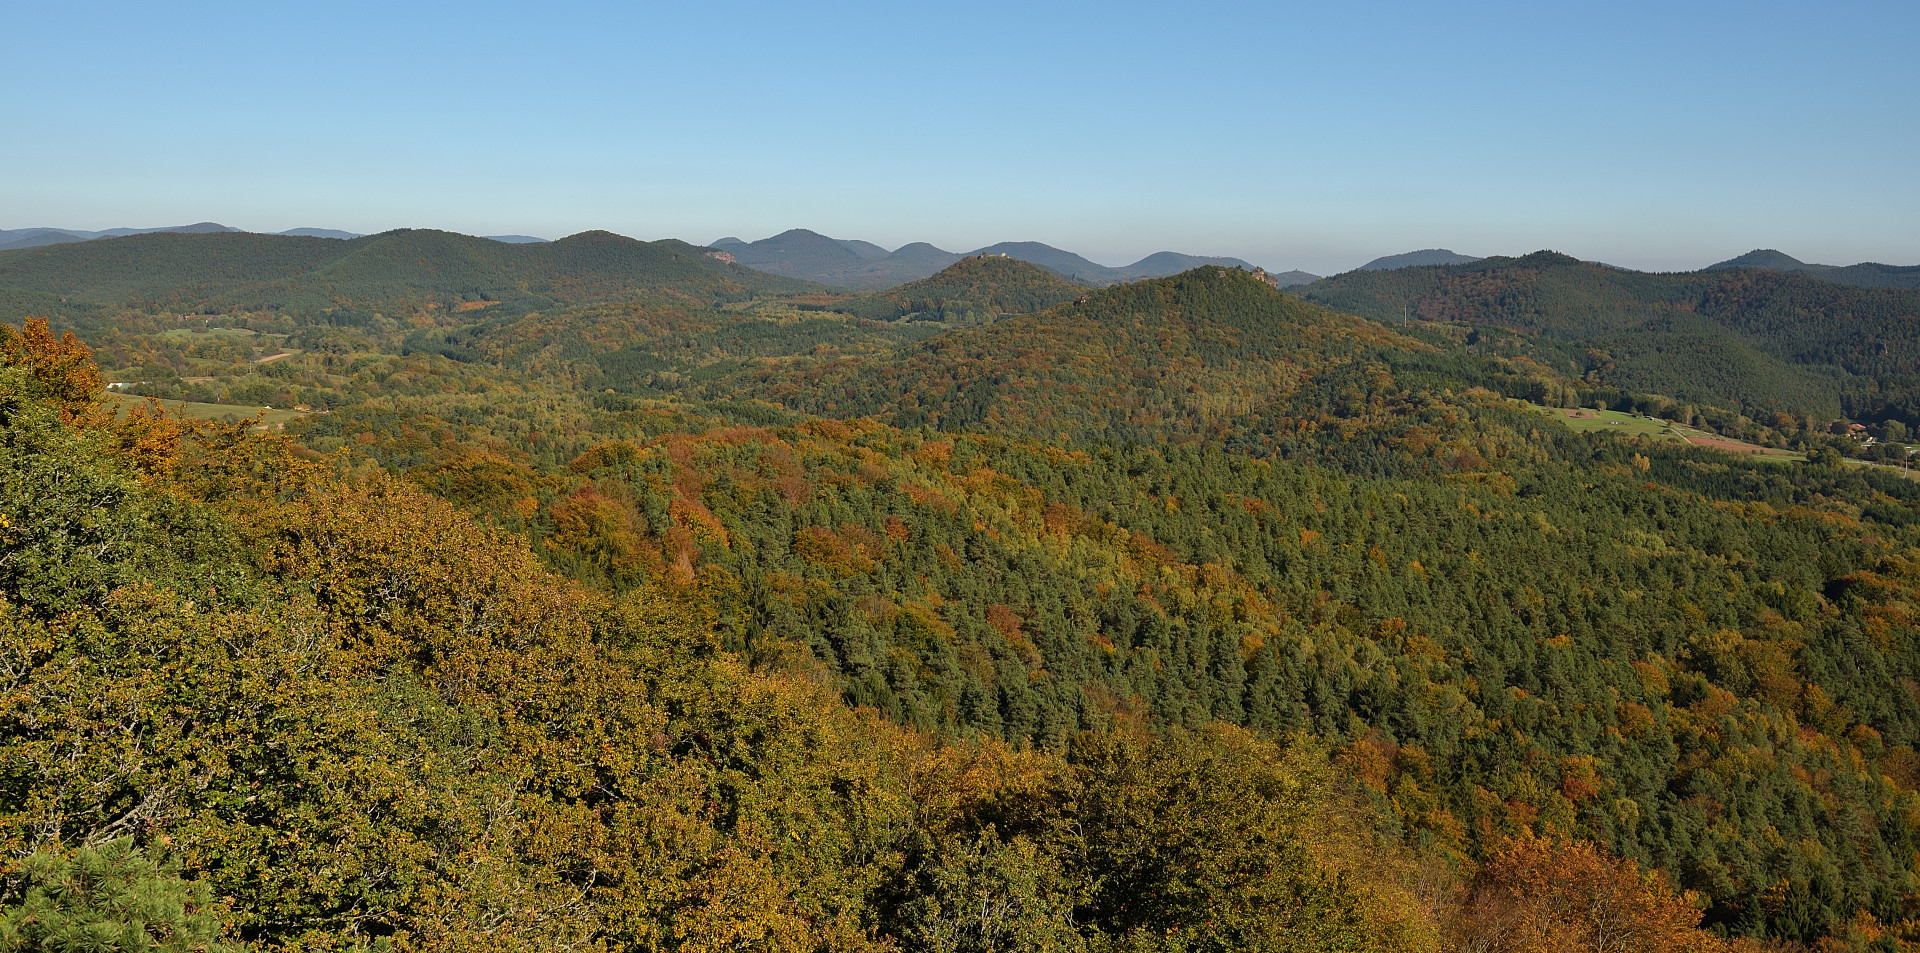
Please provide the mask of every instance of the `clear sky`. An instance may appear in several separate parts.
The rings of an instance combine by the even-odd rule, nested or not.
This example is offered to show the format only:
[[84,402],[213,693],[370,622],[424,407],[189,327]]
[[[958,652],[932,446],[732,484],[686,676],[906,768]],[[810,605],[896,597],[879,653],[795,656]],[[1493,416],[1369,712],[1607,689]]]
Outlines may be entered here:
[[1920,261],[1920,3],[1228,3],[338,3],[11,3],[0,39],[0,228],[153,226],[212,220],[260,232],[312,225],[368,232],[406,226],[552,237],[598,227],[641,238],[759,238],[795,226],[892,247],[919,239],[959,251],[1001,240],[1039,240],[1115,264],[1164,248],[1329,274],[1384,254],[1437,245],[1480,256],[1548,249],[1644,269],[1693,268],[1761,246],[1828,263]]

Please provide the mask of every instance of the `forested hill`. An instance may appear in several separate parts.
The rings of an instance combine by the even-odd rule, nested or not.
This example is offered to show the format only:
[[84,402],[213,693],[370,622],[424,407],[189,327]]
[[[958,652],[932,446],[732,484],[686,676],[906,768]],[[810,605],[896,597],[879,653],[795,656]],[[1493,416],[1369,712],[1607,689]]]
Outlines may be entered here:
[[[843,295],[772,293],[677,245],[579,236],[555,257],[501,259],[552,307],[518,313],[430,285],[479,266],[408,232],[425,258],[389,252],[326,268],[417,297],[364,322],[353,311],[229,311],[191,323],[115,304],[83,331],[117,379],[211,421],[274,408],[258,425],[198,423],[104,395],[85,348],[36,323],[0,331],[0,632],[13,660],[0,713],[0,918],[64,862],[124,869],[260,949],[950,950],[1051,949],[1074,953],[1613,950],[1624,922],[1643,953],[1862,951],[1920,940],[1920,481],[1838,458],[1835,439],[1788,419],[1768,434],[1799,453],[1731,455],[1695,446],[1644,415],[1568,416],[1562,405],[1679,410],[1667,395],[1622,392],[1571,314],[1623,335],[1662,320],[1783,368],[1756,328],[1712,317],[1761,295],[1788,329],[1835,286],[1769,271],[1646,277],[1546,256],[1371,275],[1434,316],[1374,321],[1277,291],[1243,270],[1213,267],[1091,292],[981,326],[833,314]],[[594,285],[603,254],[661,280]],[[318,269],[249,277],[248,289],[317,279]],[[179,877],[128,857],[172,846]]]
[[0,253],[0,314],[50,313],[78,323],[120,310],[210,313],[261,309],[316,316],[336,310],[381,311],[430,303],[520,311],[640,291],[675,292],[703,300],[805,290],[813,286],[711,259],[681,241],[642,242],[603,232],[587,232],[549,243],[513,244],[434,230],[401,230],[344,241],[309,237],[226,233],[196,234],[156,233]]
[[1912,289],[1920,288],[1920,266],[1895,266],[1871,262],[1845,266],[1805,263],[1774,249],[1757,249],[1732,259],[1709,266],[1706,270],[1747,269],[1761,269],[1809,274],[1832,282],[1864,287],[1894,287]]
[[1130,264],[1114,267],[1101,265],[1080,255],[1037,242],[1000,242],[969,252],[970,256],[1005,256],[1033,263],[1074,282],[1097,286],[1104,286],[1168,276],[1206,265],[1252,270],[1254,266],[1238,258],[1192,255],[1167,251],[1156,252]]
[[750,243],[734,238],[716,240],[711,247],[733,256],[739,263],[766,273],[813,281],[845,289],[879,289],[926,277],[961,256],[925,244],[903,248],[897,256],[866,242],[833,239],[807,229],[794,229]]
[[[711,247],[734,256],[738,262],[771,273],[805,279],[847,289],[870,290],[887,288],[927,277],[963,258],[1002,255],[1038,265],[1070,281],[1096,286],[1167,276],[1206,264],[1251,269],[1255,266],[1236,258],[1197,256],[1167,251],[1153,253],[1129,265],[1114,267],[1100,265],[1077,254],[1035,241],[1001,242],[962,254],[946,251],[924,242],[914,242],[890,252],[868,242],[832,238],[804,229],[793,229],[752,243],[729,237],[716,240]],[[1307,277],[1303,272],[1288,272],[1277,276],[1284,282]]]
[[[1494,362],[1283,296],[1237,270],[1204,269],[922,341],[823,349],[796,335],[784,359],[673,368],[605,394],[575,359],[518,365],[510,376],[425,355],[353,361],[349,401],[292,429],[309,447],[358,455],[532,540],[549,565],[602,593],[664,589],[713,621],[719,641],[762,667],[826,685],[900,723],[1051,751],[1111,720],[1173,731],[1225,721],[1273,738],[1306,732],[1334,748],[1339,769],[1398,839],[1442,863],[1495,872],[1508,839],[1542,833],[1601,845],[1699,891],[1716,930],[1809,943],[1899,917],[1916,886],[1909,858],[1920,844],[1920,710],[1902,680],[1920,675],[1919,637],[1902,606],[1920,596],[1910,564],[1920,487],[1888,470],[1741,460],[1665,442],[1580,435],[1471,385]],[[685,317],[669,316],[648,356],[767,346],[737,323],[682,347]],[[737,401],[744,389],[819,418]],[[571,328],[646,328],[601,314]],[[784,332],[830,317],[765,319]]]
[[1784,412],[1920,423],[1920,291],[1845,286],[1808,275],[1742,269],[1655,275],[1584,262],[1546,251],[1519,258],[1494,258],[1462,265],[1351,272],[1291,290],[1312,302],[1387,322],[1456,322],[1497,326],[1568,344],[1561,351],[1569,375],[1640,392],[1663,393],[1681,400],[1739,406],[1757,419]]
[[962,324],[989,323],[1004,315],[1034,312],[1089,292],[1087,287],[1070,282],[1039,266],[1004,256],[974,256],[960,260],[931,277],[833,305],[835,310],[873,320],[907,319]]
[[[0,651],[8,666],[0,729],[0,948],[22,951],[135,950],[169,953],[275,951],[898,951],[986,933],[998,948],[1068,951],[1427,951],[1441,932],[1438,910],[1418,897],[1418,866],[1409,852],[1355,820],[1370,809],[1335,786],[1323,749],[1279,744],[1225,724],[1167,732],[1111,717],[1051,749],[911,729],[844,705],[813,678],[752,670],[724,646],[713,594],[661,579],[617,594],[556,577],[521,539],[389,475],[332,462],[273,437],[146,412],[115,419],[83,349],[35,324],[0,329]],[[1528,896],[1543,927],[1556,894],[1526,885],[1527,865],[1594,860],[1585,846],[1541,840],[1515,845],[1506,872],[1473,885],[1489,905],[1512,893]],[[1708,943],[1684,894],[1603,857],[1592,882],[1621,879],[1683,934]]]
[[1309,378],[1332,378],[1371,348],[1421,346],[1379,325],[1292,299],[1239,269],[1205,267],[1171,277],[1123,285],[1087,294],[1038,314],[1012,318],[990,326],[951,332],[899,352],[777,367],[761,372],[750,392],[809,413],[872,414],[897,425],[990,430],[1046,436],[1070,433],[1084,439],[1173,440],[1215,432],[1264,433],[1279,425],[1270,419]]
[[1448,249],[1423,249],[1410,252],[1380,257],[1360,266],[1359,270],[1389,270],[1410,267],[1444,265],[1465,264],[1483,260],[1477,257],[1459,254]]

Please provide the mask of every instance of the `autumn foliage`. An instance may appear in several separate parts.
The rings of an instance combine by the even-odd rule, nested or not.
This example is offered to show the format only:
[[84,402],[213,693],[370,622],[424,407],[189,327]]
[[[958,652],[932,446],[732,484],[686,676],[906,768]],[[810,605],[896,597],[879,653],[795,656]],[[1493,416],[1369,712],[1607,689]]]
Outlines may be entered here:
[[[239,426],[189,435],[165,468],[146,468],[114,433],[76,428],[22,367],[0,368],[0,477],[0,916],[37,881],[20,857],[67,857],[106,841],[171,852],[227,938],[259,949],[528,950],[1163,950],[1420,949],[1432,931],[1370,909],[1371,878],[1329,866],[1321,809],[1332,789],[1312,749],[1290,751],[1234,728],[1156,736],[1135,729],[1083,732],[1062,752],[924,735],[843,704],[828,686],[753,670],[720,646],[713,610],[695,592],[642,585],[614,598],[553,575],[524,541],[381,471],[350,471]],[[852,530],[836,537],[851,551],[884,543]]]
[[[1711,950],[1747,933],[1791,951],[1891,950],[1910,940],[1920,834],[1918,485],[1880,471],[1718,461],[1684,448],[1574,434],[1503,400],[1555,375],[1528,343],[1475,337],[1496,362],[1446,347],[1447,327],[1399,333],[1287,300],[1237,274],[1216,269],[1109,291],[963,333],[852,320],[709,295],[536,309],[422,303],[417,311],[219,317],[133,316],[159,332],[83,334],[165,397],[300,409],[283,438],[140,407],[109,416],[84,346],[37,321],[0,338],[0,857],[75,857],[83,844],[162,846],[216,899],[224,937],[263,949],[898,950]],[[22,896],[24,868],[0,858],[0,909]]]
[[1674,891],[1659,873],[1641,871],[1633,861],[1614,858],[1589,842],[1539,837],[1527,832],[1493,853],[1474,879],[1451,927],[1459,949],[1481,953],[1702,953],[1731,949],[1723,940],[1698,928],[1703,913],[1691,894]]
[[89,349],[70,331],[56,337],[45,318],[29,318],[20,329],[0,323],[0,364],[25,368],[34,382],[34,395],[47,402],[69,423],[96,417],[104,383]]

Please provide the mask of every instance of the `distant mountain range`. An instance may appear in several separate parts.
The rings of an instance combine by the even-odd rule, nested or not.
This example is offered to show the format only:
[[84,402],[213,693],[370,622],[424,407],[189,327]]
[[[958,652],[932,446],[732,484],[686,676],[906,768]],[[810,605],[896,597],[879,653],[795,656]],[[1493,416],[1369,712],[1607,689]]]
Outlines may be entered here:
[[831,309],[873,320],[909,320],[970,324],[987,324],[1004,315],[1031,313],[1087,294],[1091,289],[1063,278],[1041,266],[1009,256],[985,255],[963,258],[933,276],[831,305]]
[[[1002,255],[1037,265],[1071,281],[1098,287],[1175,274],[1203,265],[1217,265],[1251,271],[1255,266],[1239,258],[1198,256],[1162,251],[1123,267],[1102,266],[1079,255],[1038,242],[1004,242],[963,253],[950,252],[924,242],[910,243],[890,252],[870,242],[831,238],[806,229],[795,229],[751,243],[732,236],[713,241],[709,247],[731,256],[737,263],[769,273],[853,289],[870,290],[888,288],[929,277],[963,258]],[[1273,275],[1283,286],[1315,280],[1316,276],[1297,271]]]
[[[1774,249],[1757,249],[1732,259],[1709,266],[1701,271],[1753,269],[1803,274],[1840,284],[1862,287],[1920,288],[1920,266],[1895,266],[1877,263],[1862,263],[1846,266],[1806,263]],[[1442,249],[1425,249],[1378,258],[1359,267],[1356,271],[1381,271],[1423,267],[1463,265],[1489,260]]]
[[[190,225],[146,228],[118,228],[98,231],[47,227],[0,230],[0,251],[30,248],[141,234],[168,233],[188,234],[237,233],[244,230],[212,222],[202,222]],[[282,236],[323,238],[346,240],[362,237],[362,233],[315,227],[299,227],[271,234]],[[499,235],[495,236],[480,236],[496,241],[514,244],[546,242],[546,239],[522,235]]]
[[1862,287],[1887,287],[1920,289],[1920,266],[1895,266],[1870,262],[1845,266],[1805,263],[1775,249],[1757,249],[1732,259],[1709,266],[1704,270],[1756,269],[1805,274],[1838,283]]
[[191,225],[145,228],[118,228],[99,231],[44,227],[10,230],[0,229],[0,251],[93,240],[103,238],[164,232],[190,234],[197,234],[240,231],[214,222],[201,222]]
[[[962,253],[944,250],[926,242],[913,242],[890,251],[869,241],[831,238],[806,229],[794,229],[751,243],[735,237],[719,238],[707,246],[741,265],[769,274],[858,291],[882,290],[924,279],[965,258],[1001,255],[1034,264],[1076,283],[1099,287],[1177,274],[1206,264],[1252,271],[1254,266],[1240,258],[1199,256],[1162,250],[1121,268],[1102,265],[1075,253],[1037,242],[1003,242]],[[1871,262],[1842,266],[1804,262],[1775,249],[1757,249],[1701,270],[1757,269],[1802,274],[1850,286],[1920,289],[1920,266],[1897,266]],[[137,235],[162,233],[185,234],[242,233],[246,230],[208,221],[186,225],[96,230],[45,227],[0,229],[0,252]],[[1464,265],[1487,260],[1435,247],[1380,257],[1358,267],[1355,271],[1386,271],[1410,268]],[[268,234],[279,236],[349,240],[365,237],[352,231],[307,226]],[[1322,277],[1300,270],[1268,274],[1282,288],[1317,282]],[[507,244],[547,243],[547,239],[518,234],[476,236]]]
[[334,229],[311,227],[301,227],[277,233],[276,234],[284,236],[326,238],[346,240],[361,237],[360,233],[355,233]]
[[1920,337],[1913,332],[1913,315],[1920,315],[1920,289],[1852,286],[1836,277],[1912,274],[1920,269],[1865,266],[1811,270],[1777,252],[1761,252],[1695,272],[1649,273],[1598,264],[1545,250],[1520,257],[1493,257],[1466,264],[1351,271],[1288,292],[1328,308],[1388,323],[1415,321],[1474,326],[1477,342],[1494,328],[1518,333],[1518,337],[1487,336],[1487,348],[1516,347],[1542,366],[1573,367],[1576,379],[1629,392],[1663,394],[1681,401],[1737,408],[1757,421],[1789,407],[1831,417],[1871,420],[1919,415]]
[[1391,270],[1400,268],[1467,264],[1483,260],[1477,257],[1459,254],[1448,249],[1423,249],[1405,253],[1380,257],[1361,266],[1356,270]]
[[344,241],[310,236],[277,236],[225,230],[212,233],[157,232],[0,252],[0,323],[29,315],[48,316],[78,327],[109,319],[130,301],[173,313],[272,311],[314,316],[345,324],[377,322],[376,315],[430,300],[468,304],[492,317],[530,312],[592,300],[607,300],[668,285],[704,300],[728,300],[757,294],[823,292],[823,287],[719,261],[696,246],[676,240],[643,242],[605,232],[586,232],[552,242],[509,243],[435,230],[398,230]]

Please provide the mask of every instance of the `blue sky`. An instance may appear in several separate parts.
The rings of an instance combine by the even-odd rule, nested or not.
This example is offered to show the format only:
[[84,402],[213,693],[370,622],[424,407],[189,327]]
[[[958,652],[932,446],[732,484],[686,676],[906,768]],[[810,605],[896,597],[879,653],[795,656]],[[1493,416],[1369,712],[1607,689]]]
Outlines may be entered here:
[[595,227],[643,238],[758,238],[795,226],[891,246],[922,239],[958,251],[1002,240],[1040,240],[1116,264],[1165,248],[1327,273],[1388,253],[1438,245],[1481,256],[1546,248],[1649,270],[1697,267],[1757,247],[1776,247],[1809,261],[1920,263],[1920,2],[1879,3],[1342,4],[750,3],[12,4],[0,35],[0,228],[153,226],[209,219],[262,232],[309,225],[371,232],[405,225],[551,237]]

